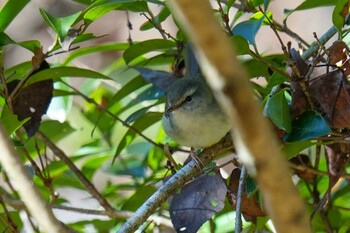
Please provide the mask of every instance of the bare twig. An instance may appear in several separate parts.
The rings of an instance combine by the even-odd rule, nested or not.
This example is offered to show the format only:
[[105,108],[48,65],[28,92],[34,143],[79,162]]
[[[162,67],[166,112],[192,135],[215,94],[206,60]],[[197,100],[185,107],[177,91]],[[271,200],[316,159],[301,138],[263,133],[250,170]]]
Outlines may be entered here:
[[90,194],[96,198],[97,200],[106,211],[113,212],[114,210],[107,201],[98,191],[96,188],[85,176],[75,165],[62,150],[55,145],[50,139],[45,136],[42,132],[38,131],[36,134],[37,137],[44,142],[44,144],[48,146],[53,153],[59,158],[75,173],[78,178],[85,186]]
[[240,233],[242,229],[241,209],[242,205],[242,198],[245,186],[245,182],[247,174],[247,172],[245,166],[242,166],[239,180],[239,184],[237,193],[236,210],[236,214],[235,229],[235,233]]
[[60,233],[67,233],[72,231],[57,220],[54,216],[50,207],[42,198],[37,190],[33,185],[33,181],[30,178],[22,164],[11,142],[10,142],[1,125],[0,126],[0,147],[2,152],[0,158],[0,162],[12,181],[16,184],[15,188],[17,189],[23,201],[33,217],[34,217],[45,232]]

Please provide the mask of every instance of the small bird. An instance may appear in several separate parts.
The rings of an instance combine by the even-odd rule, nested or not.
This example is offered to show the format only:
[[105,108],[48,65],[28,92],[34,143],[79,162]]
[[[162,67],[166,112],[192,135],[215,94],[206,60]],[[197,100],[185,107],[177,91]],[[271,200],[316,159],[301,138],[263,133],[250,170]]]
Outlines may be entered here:
[[230,120],[226,116],[220,108],[211,91],[200,74],[195,75],[186,76],[173,82],[168,89],[164,115],[162,121],[166,134],[181,145],[196,148],[206,148],[220,141],[229,131],[232,127]]

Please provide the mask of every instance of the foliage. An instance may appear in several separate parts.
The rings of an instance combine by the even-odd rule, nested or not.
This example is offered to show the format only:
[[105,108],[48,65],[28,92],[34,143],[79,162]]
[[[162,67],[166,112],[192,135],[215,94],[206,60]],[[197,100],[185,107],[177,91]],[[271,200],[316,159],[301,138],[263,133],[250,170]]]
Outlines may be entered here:
[[[169,142],[171,151],[185,151],[165,135],[160,123],[164,106],[165,92],[171,78],[182,76],[187,67],[190,73],[192,68],[186,52],[188,41],[180,27],[174,35],[167,32],[162,26],[165,21],[175,21],[165,1],[151,0],[74,0],[80,4],[81,11],[59,18],[45,9],[38,11],[46,25],[56,34],[52,46],[45,52],[39,40],[17,41],[7,34],[7,28],[20,14],[29,1],[8,0],[0,12],[0,121],[13,141],[42,196],[55,208],[64,208],[68,201],[58,196],[56,191],[66,187],[87,191],[96,200],[106,212],[79,208],[69,210],[104,215],[110,218],[77,221],[69,224],[72,229],[83,233],[88,226],[99,232],[117,231],[129,215],[114,215],[112,211],[120,210],[135,211],[179,165],[169,164],[163,151],[164,145]],[[350,121],[350,87],[347,80],[350,70],[348,41],[348,1],[325,1],[306,0],[294,9],[285,9],[285,23],[276,22],[269,8],[270,0],[223,1],[217,0],[213,6],[216,14],[250,76],[257,97],[264,107],[264,113],[272,122],[292,170],[298,179],[296,183],[312,217],[311,223],[315,232],[346,232],[350,231],[348,198],[350,191],[346,173],[349,169],[347,161],[350,148],[347,143]],[[166,219],[171,217],[177,229],[181,229],[183,218],[191,231],[210,232],[234,232],[231,214],[235,212],[240,169],[235,169],[226,181],[228,201],[224,201],[226,190],[216,164],[211,164],[202,175],[179,191],[169,205],[165,204],[155,213]],[[262,27],[269,26],[277,38],[283,33],[289,36],[289,40],[300,42],[301,50],[312,50],[312,46],[287,26],[288,17],[298,11],[304,11],[330,5],[333,10],[332,19],[339,41],[331,46],[323,46],[326,42],[316,35],[314,44],[319,45],[309,58],[302,57],[293,49],[280,42],[283,49],[277,54],[264,55],[258,48],[256,37]],[[151,39],[140,41],[117,41],[99,42],[89,46],[81,42],[94,41],[102,37],[88,32],[92,24],[110,11],[138,12],[145,21],[138,30],[142,31],[153,30],[160,34]],[[243,203],[244,229],[248,232],[264,230],[271,231],[269,220],[263,210],[263,200],[259,200],[259,188],[250,177],[244,190]],[[0,190],[0,232],[19,232],[23,226],[23,219],[19,214],[24,209],[13,204],[14,199],[20,201],[10,181],[5,178],[4,186]],[[76,65],[75,61],[85,57],[106,52],[121,52],[122,56],[115,57],[114,61],[96,70]],[[33,59],[10,67],[3,66],[7,55],[3,48],[10,45],[21,46],[33,54]],[[118,182],[107,182],[98,190],[91,188],[91,182],[101,172],[115,178]],[[60,119],[40,120],[51,102],[50,110],[63,111],[65,116]],[[170,227],[151,223],[143,225],[145,232],[162,231]],[[203,183],[218,191],[205,196],[209,191]],[[67,154],[57,154],[57,147],[62,147]],[[177,217],[179,212],[189,214],[191,220],[183,216]],[[46,66],[49,57],[58,59]],[[230,161],[237,165],[238,161],[231,156]],[[193,210],[202,208],[197,217]],[[211,223],[202,225],[209,218]],[[251,16],[243,21],[243,15]],[[203,176],[214,181],[203,180]],[[157,15],[153,12],[158,7]]]

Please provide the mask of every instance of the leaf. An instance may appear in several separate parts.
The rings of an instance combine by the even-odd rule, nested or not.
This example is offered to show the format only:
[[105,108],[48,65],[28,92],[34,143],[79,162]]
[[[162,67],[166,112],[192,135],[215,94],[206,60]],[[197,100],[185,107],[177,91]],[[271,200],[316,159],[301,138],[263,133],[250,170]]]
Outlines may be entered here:
[[6,30],[6,29],[9,25],[14,19],[30,1],[31,0],[19,0],[21,1],[15,0],[8,0],[4,6],[2,8],[0,12],[0,32],[2,32]]
[[264,11],[266,12],[270,3],[271,0],[264,0]]
[[60,122],[53,120],[46,120],[42,122],[40,126],[40,131],[54,142],[57,142],[62,139],[66,137],[75,131],[75,129],[67,122],[60,123]]
[[89,47],[80,48],[80,49],[73,51],[68,55],[62,66],[65,66],[74,60],[82,56],[89,55],[89,54],[107,52],[122,51],[126,49],[129,45],[128,43],[108,43],[104,44],[99,44]]
[[231,38],[231,42],[233,43],[235,50],[238,56],[239,55],[250,54],[250,50],[249,45],[246,39],[243,37],[239,35],[235,36],[232,36]]
[[78,18],[82,12],[78,12],[72,15],[60,18],[51,15],[47,12],[44,9],[40,8],[40,13],[42,16],[44,20],[57,34],[59,36],[60,42],[64,41],[70,29]]
[[[163,114],[162,113],[154,112],[147,112],[143,117],[138,119],[132,126],[132,128],[134,128],[141,132],[157,122],[161,119]],[[129,129],[123,137],[120,142],[117,148],[114,156],[113,161],[114,162],[116,158],[124,148],[126,148],[134,139],[137,135],[137,134],[134,130]]]
[[[42,116],[45,114],[51,101],[52,97],[53,87],[53,83],[52,79],[47,79],[21,88],[12,101],[13,112],[17,115],[19,120],[21,121],[29,117],[31,118],[23,125],[29,137],[34,135],[38,129],[40,125]],[[15,90],[16,86],[20,83],[17,79],[7,84],[10,93]],[[49,64],[44,60],[39,69],[34,72],[33,75],[41,70],[45,70],[49,69]]]
[[2,114],[0,120],[0,125],[2,125],[2,126],[7,133],[8,135],[12,135],[15,132],[27,122],[27,121],[31,119],[29,117],[23,120],[19,121],[17,116],[9,113],[8,114],[4,114],[4,110],[3,109]]
[[7,46],[5,45],[11,44],[15,44],[29,50],[30,51],[34,53],[36,48],[40,48],[41,46],[40,42],[36,40],[27,41],[17,42],[13,41],[6,33],[2,32],[0,32],[0,47]]
[[277,72],[274,72],[271,76],[266,87],[266,88],[270,90],[275,86],[279,85],[287,81],[288,81],[286,77]]
[[312,80],[309,85],[308,90],[313,101],[317,107],[317,110],[324,115],[329,124],[333,128],[339,128],[341,129],[350,126],[350,87],[346,78],[344,74],[341,70],[335,70]]
[[145,1],[135,0],[98,0],[94,2],[89,6],[89,7],[84,13],[83,15],[84,21],[88,24],[96,20],[109,12],[113,10],[126,10],[138,12],[146,12],[148,11],[148,7],[146,2]]
[[157,189],[152,185],[146,185],[138,188],[135,193],[124,202],[122,207],[121,210],[135,211],[152,195]]
[[[338,0],[338,1],[333,11],[332,16],[332,20],[333,24],[338,30],[339,34],[342,35],[342,29],[344,25],[346,16],[349,12],[349,1],[347,0]],[[341,37],[343,36],[339,36]]]
[[318,7],[329,6],[336,5],[338,1],[339,0],[305,0],[304,2],[299,5],[293,10],[291,12],[303,10],[312,9]]
[[175,42],[171,41],[172,40],[158,39],[153,39],[151,40],[146,40],[141,42],[135,43],[125,50],[123,57],[126,63],[128,64],[133,60],[136,58],[149,52],[160,51],[167,49],[173,48],[176,46]]
[[205,174],[200,176],[183,186],[180,192],[174,195],[170,205],[170,209],[169,209],[171,220],[177,232],[195,233],[205,221],[209,220],[213,215],[221,210],[224,206],[225,198],[227,191],[226,185],[223,179],[219,173],[214,174]]
[[104,79],[110,79],[110,78],[100,73],[91,70],[74,67],[55,67],[45,70],[43,70],[37,73],[33,74],[30,78],[24,85],[24,87],[25,87],[39,81],[41,81],[49,79],[58,80],[63,77],[72,77],[83,78]]
[[294,157],[305,149],[310,147],[316,144],[316,143],[310,140],[305,140],[307,141],[301,141],[284,143],[283,146],[282,150],[285,155],[286,155],[286,159],[288,160]]
[[300,117],[292,122],[292,129],[290,133],[285,135],[283,139],[284,141],[289,142],[294,142],[312,139],[318,137],[326,135],[332,132],[326,121],[322,116],[317,113],[313,111],[308,111],[304,113],[300,116]]
[[285,90],[281,90],[281,91],[274,95],[269,97],[265,106],[265,111],[267,115],[278,128],[286,131],[287,133],[291,131],[291,116],[289,106],[285,96]]
[[264,20],[264,17],[259,18],[261,19],[251,19],[240,23],[235,26],[232,31],[233,35],[239,35],[245,38],[251,45],[255,45],[255,37],[261,26]]
[[168,7],[164,6],[161,10],[158,15],[154,17],[153,23],[148,21],[141,25],[140,29],[141,31],[145,31],[151,29],[155,27],[154,24],[156,25],[160,25],[163,22],[169,17],[170,13],[170,12]]

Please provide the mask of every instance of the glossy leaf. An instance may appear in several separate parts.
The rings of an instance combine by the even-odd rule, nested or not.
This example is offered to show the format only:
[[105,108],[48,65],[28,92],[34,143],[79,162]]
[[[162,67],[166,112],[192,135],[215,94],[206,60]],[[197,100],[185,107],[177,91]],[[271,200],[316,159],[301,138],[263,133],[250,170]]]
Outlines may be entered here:
[[161,24],[163,22],[170,16],[170,12],[168,8],[169,7],[163,7],[163,8],[159,13],[158,15],[154,17],[154,22],[150,22],[148,21],[141,25],[140,30],[143,31],[151,29],[155,27],[154,24],[157,25]]
[[34,53],[36,48],[40,48],[41,46],[40,42],[36,40],[27,41],[17,42],[16,42],[9,37],[6,33],[2,32],[0,32],[0,47],[7,46],[5,45],[11,44],[15,44],[31,51]]
[[267,115],[278,128],[283,130],[287,132],[291,132],[291,116],[289,106],[285,96],[285,91],[283,90],[268,98],[267,102],[265,106],[265,111]]
[[333,11],[332,16],[332,20],[333,24],[337,29],[341,36],[342,34],[342,29],[344,25],[346,16],[349,12],[349,1],[347,0],[338,0],[338,1]]
[[4,6],[2,8],[0,12],[0,32],[2,32],[6,30],[6,29],[9,25],[14,19],[23,9],[30,1],[31,0],[19,0],[21,1],[15,0],[8,0]]
[[299,5],[293,10],[289,11],[289,13],[291,13],[295,11],[305,10],[314,8],[319,7],[329,6],[336,5],[338,1],[339,0],[306,0]]
[[250,54],[250,50],[249,45],[247,41],[244,37],[237,35],[239,36],[233,36],[231,37],[231,41],[233,44],[235,48],[235,50],[238,56],[239,55]]
[[292,128],[291,132],[283,137],[284,141],[289,142],[294,142],[312,139],[318,137],[326,135],[332,132],[326,121],[322,116],[317,113],[313,111],[308,111],[303,114],[297,119],[292,122]]
[[147,53],[156,51],[160,51],[172,48],[173,48],[177,45],[172,41],[170,40],[160,39],[151,39],[153,40],[148,40],[136,43],[132,45],[127,49],[125,51],[123,55],[124,60],[127,64],[129,63],[136,58]]
[[47,69],[39,72],[31,76],[31,78],[25,83],[23,87],[25,87],[36,82],[45,80],[50,79],[57,80],[63,77],[70,77],[83,78],[104,79],[110,79],[110,78],[100,73],[91,70],[74,67],[55,67],[53,68]]
[[294,157],[299,153],[308,148],[316,144],[315,142],[310,140],[305,140],[307,141],[288,142],[283,144],[282,150],[285,155],[286,155],[286,159],[288,160]]
[[70,29],[79,16],[81,12],[78,12],[72,15],[60,18],[54,16],[42,9],[40,9],[40,12],[45,22],[56,32],[59,37],[61,42],[63,42],[65,39]]
[[239,35],[245,38],[249,43],[250,44],[255,45],[255,37],[261,26],[264,20],[264,17],[259,18],[261,19],[252,19],[245,21],[242,22],[238,24],[233,28],[232,33],[235,35]]

